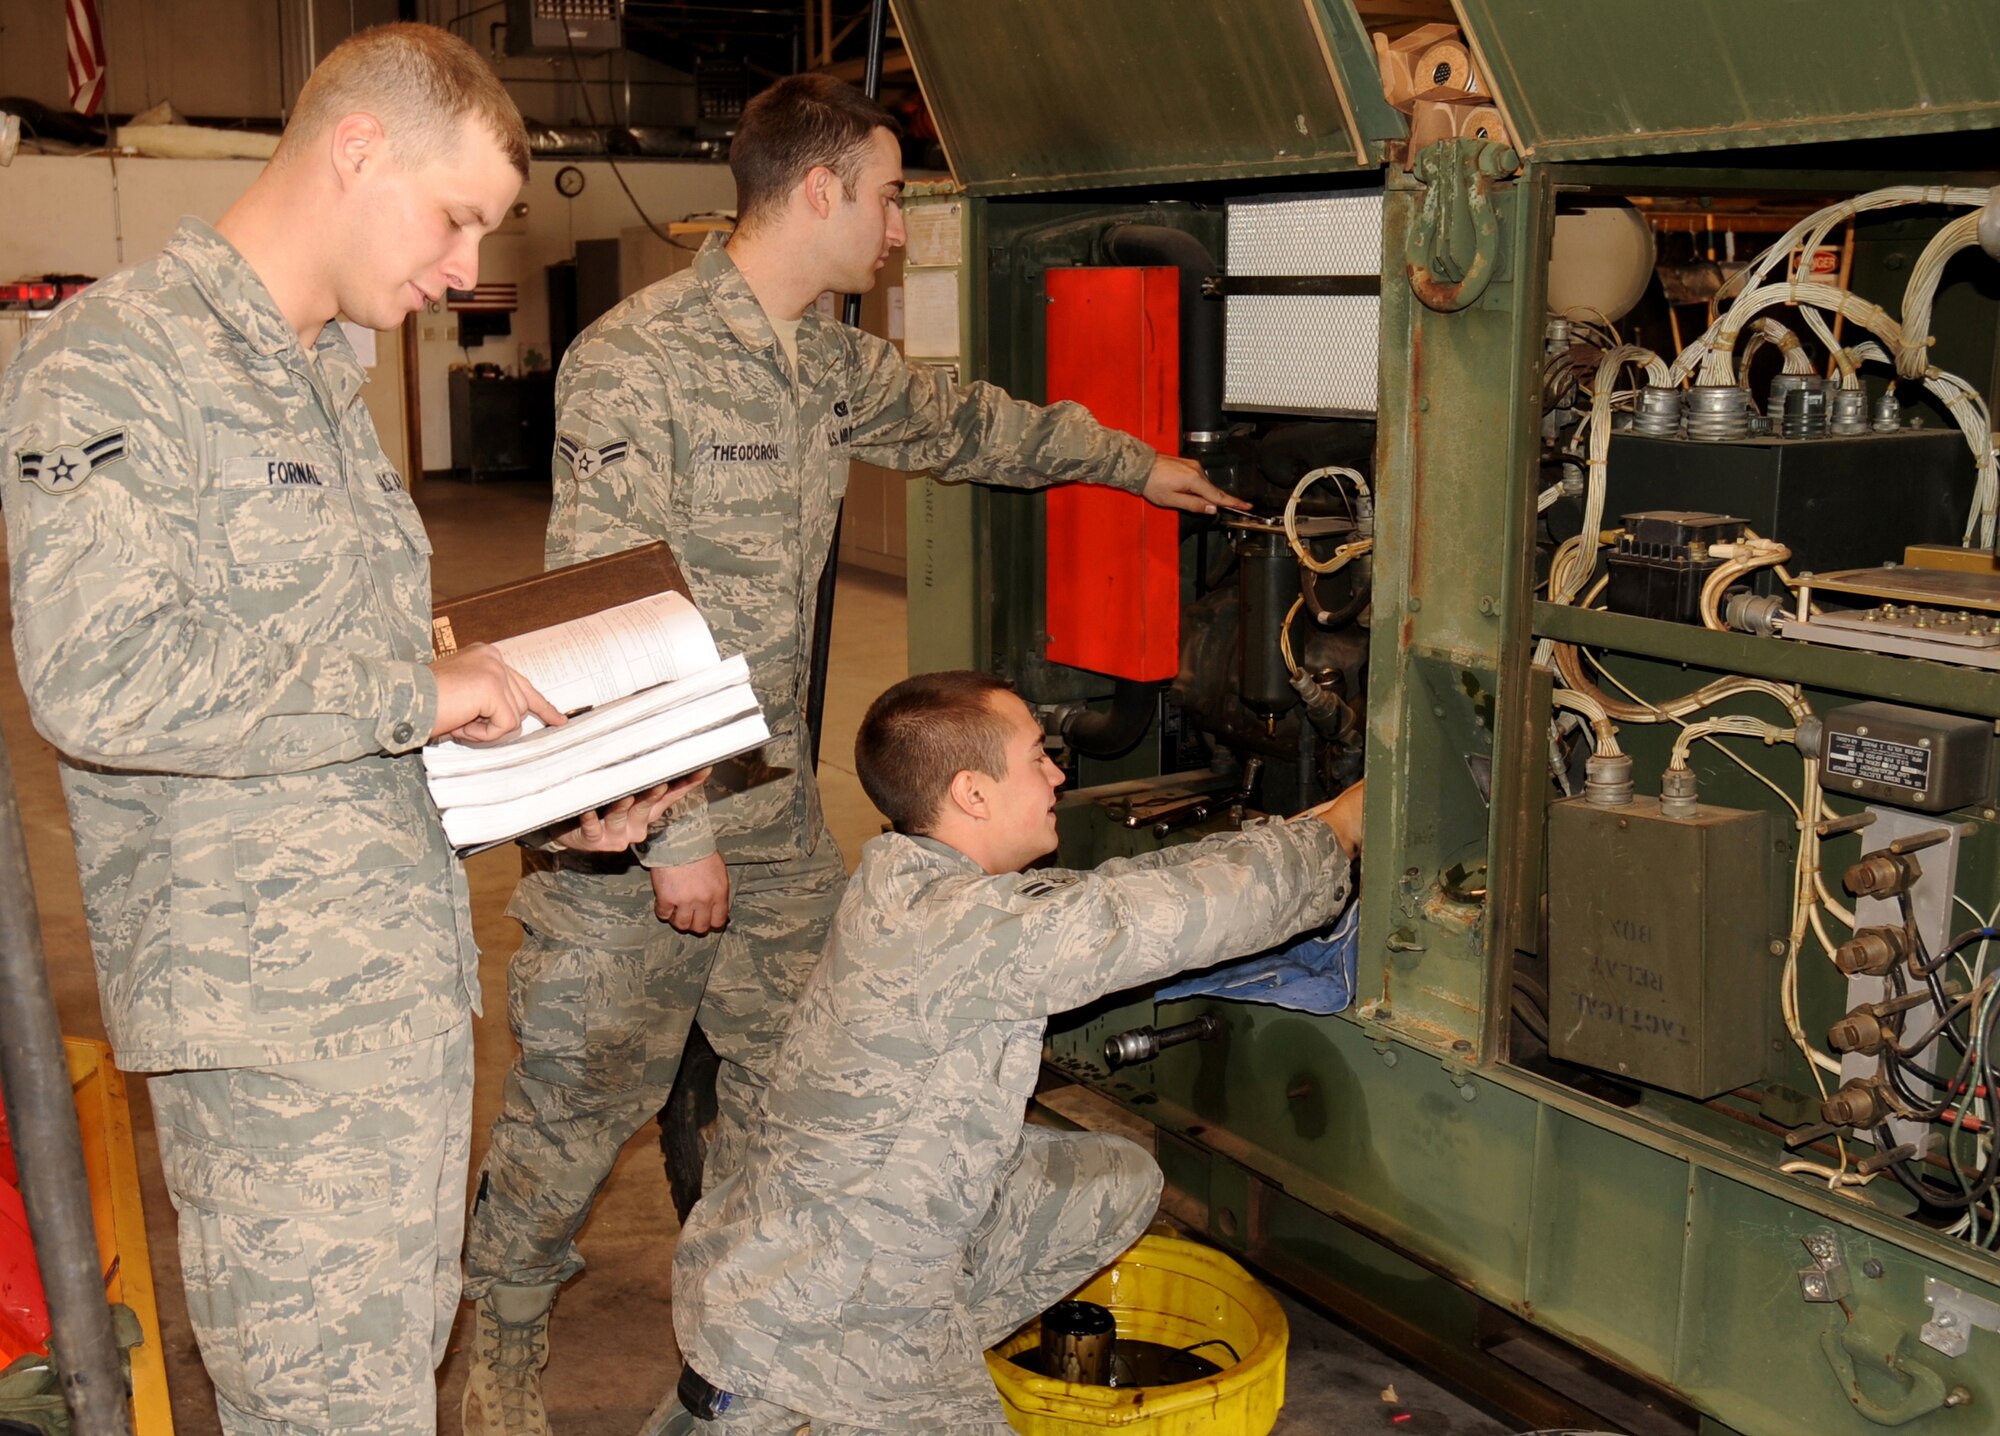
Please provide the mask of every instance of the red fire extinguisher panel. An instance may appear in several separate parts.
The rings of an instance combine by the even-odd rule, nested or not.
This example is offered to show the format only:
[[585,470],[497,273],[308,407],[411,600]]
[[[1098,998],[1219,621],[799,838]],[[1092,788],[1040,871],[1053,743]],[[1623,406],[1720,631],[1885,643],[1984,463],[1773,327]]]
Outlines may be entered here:
[[[1146,681],[1170,679],[1178,671],[1178,512],[1157,508],[1135,495],[1091,484],[1051,490],[1047,507],[1047,656],[1053,661],[1116,677]],[[1179,426],[1178,361],[1178,272],[1171,268],[1094,267],[1047,270],[1046,398],[1079,402],[1107,427],[1123,430],[1164,453],[1176,452]]]

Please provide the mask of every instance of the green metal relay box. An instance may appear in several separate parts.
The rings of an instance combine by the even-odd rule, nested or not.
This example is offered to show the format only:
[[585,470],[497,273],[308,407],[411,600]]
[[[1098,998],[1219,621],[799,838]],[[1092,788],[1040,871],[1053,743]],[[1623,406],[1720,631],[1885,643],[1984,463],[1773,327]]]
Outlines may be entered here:
[[1702,806],[1686,818],[1663,815],[1658,798],[1638,797],[1625,807],[1602,807],[1583,797],[1556,802],[1549,809],[1550,1055],[1695,1098],[1708,1098],[1761,1079],[1772,1066],[1771,1004],[1778,964],[1772,952],[1773,856],[1768,813]]

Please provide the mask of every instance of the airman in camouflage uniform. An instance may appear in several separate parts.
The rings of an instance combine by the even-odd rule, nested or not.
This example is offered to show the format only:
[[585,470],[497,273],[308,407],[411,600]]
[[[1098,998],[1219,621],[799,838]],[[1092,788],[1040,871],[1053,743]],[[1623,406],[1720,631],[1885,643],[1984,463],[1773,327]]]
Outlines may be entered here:
[[[509,910],[528,931],[509,986],[522,1054],[486,1162],[467,1255],[471,1295],[487,1281],[562,1281],[582,1266],[569,1240],[623,1142],[661,1106],[694,1010],[723,1060],[721,1141],[740,1123],[800,980],[822,943],[847,873],[823,819],[803,720],[817,589],[851,458],[1029,487],[1094,473],[1136,489],[1152,466],[1151,449],[1097,425],[1075,404],[1037,409],[984,384],[957,391],[931,371],[906,367],[886,342],[809,312],[798,329],[798,378],[786,374],[768,322],[719,239],[711,238],[691,269],[617,306],[578,341],[563,366],[557,396],[560,435],[547,557],[552,568],[666,538],[722,651],[745,654],[773,741],[718,773],[705,800],[690,796],[632,864],[534,855]],[[719,850],[731,868],[731,917],[726,931],[697,937],[660,926],[645,868],[690,863]],[[723,1149],[710,1152],[712,1170],[733,1164]]]
[[[888,247],[902,243],[900,159],[883,112],[839,82],[808,76],[786,81],[748,109],[733,152],[744,224],[730,244],[711,236],[689,269],[627,299],[587,329],[563,359],[546,561],[553,568],[662,539],[671,545],[722,651],[743,653],[774,738],[757,753],[719,769],[705,802],[690,799],[627,866],[532,854],[509,911],[527,930],[510,975],[510,1018],[521,1049],[480,1175],[468,1232],[466,1288],[496,1339],[476,1353],[463,1413],[467,1432],[547,1430],[538,1399],[543,1328],[558,1285],[583,1267],[573,1241],[622,1144],[662,1106],[695,1012],[722,1061],[719,1120],[706,1165],[711,1179],[737,1165],[744,1121],[770,1067],[791,1004],[824,943],[846,872],[823,820],[804,721],[816,598],[851,460],[1021,488],[1095,481],[1194,508],[1225,499],[1191,466],[1099,425],[1079,405],[1031,406],[985,383],[959,387],[940,371],[907,366],[892,345],[804,307],[823,288],[866,288]],[[805,91],[853,106],[871,166],[849,207],[875,216],[853,278],[818,277],[812,253],[778,258],[798,298],[796,327],[774,321],[735,258],[749,241],[771,256],[773,228],[754,226],[741,163],[773,96]],[[663,928],[654,918],[660,876],[716,861],[727,863],[728,927]]]
[[[469,1019],[479,991],[466,881],[442,831],[414,751],[437,731],[497,733],[519,723],[518,680],[491,653],[430,667],[430,542],[360,398],[364,375],[333,313],[388,328],[445,285],[473,282],[478,238],[500,220],[526,170],[525,135],[511,103],[475,52],[429,26],[390,26],[338,46],[301,94],[287,146],[215,228],[189,219],[154,260],[90,288],[35,331],[0,383],[0,443],[18,663],[36,727],[58,749],[106,1025],[121,1068],[158,1074],[149,1083],[192,1319],[227,1433],[428,1432],[435,1428],[434,1370],[455,1312],[472,1086]],[[405,227],[357,257],[349,229],[379,225],[382,204],[399,206]],[[414,106],[440,135],[427,153],[395,126]],[[416,75],[455,99],[406,93]]]
[[[1348,901],[1350,862],[1330,819],[1276,822],[1088,870],[994,871],[1053,846],[1054,834],[997,860],[942,823],[872,839],[840,904],[830,944],[800,998],[754,1121],[744,1165],[703,1199],[684,1226],[674,1266],[676,1336],[688,1365],[733,1398],[720,1421],[697,1423],[669,1397],[648,1431],[834,1432],[1005,1432],[983,1351],[1086,1280],[1141,1234],[1158,1204],[1159,1171],[1139,1147],[1110,1135],[1023,1129],[1024,1108],[1036,1085],[1047,1018],[1110,993],[1266,947],[1332,918]],[[1025,749],[1001,778],[1049,798],[1062,777],[1038,755],[1039,732],[1023,704],[1002,689],[989,701],[1019,729]],[[929,675],[892,688],[876,709],[923,684],[964,686],[969,675]],[[857,765],[880,807],[864,753]]]

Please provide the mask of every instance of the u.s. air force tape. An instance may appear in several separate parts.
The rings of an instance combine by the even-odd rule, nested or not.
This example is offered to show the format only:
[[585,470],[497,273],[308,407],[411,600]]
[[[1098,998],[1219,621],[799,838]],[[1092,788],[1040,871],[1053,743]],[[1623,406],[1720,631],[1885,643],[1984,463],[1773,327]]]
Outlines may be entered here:
[[66,445],[44,452],[22,451],[17,454],[18,477],[54,496],[63,496],[75,491],[96,471],[124,457],[126,452],[126,431],[122,428],[106,431],[80,445]]

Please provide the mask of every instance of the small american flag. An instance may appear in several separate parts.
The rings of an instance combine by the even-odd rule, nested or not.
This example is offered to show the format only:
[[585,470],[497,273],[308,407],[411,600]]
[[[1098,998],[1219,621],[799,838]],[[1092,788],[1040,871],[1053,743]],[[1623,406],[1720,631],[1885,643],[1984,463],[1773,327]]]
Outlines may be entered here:
[[84,116],[95,116],[103,101],[105,67],[104,45],[95,0],[65,0],[69,90],[73,109]]
[[447,289],[447,310],[459,312],[513,313],[517,307],[517,286],[512,283],[482,283],[469,290]]

